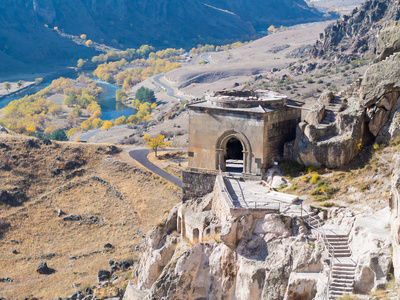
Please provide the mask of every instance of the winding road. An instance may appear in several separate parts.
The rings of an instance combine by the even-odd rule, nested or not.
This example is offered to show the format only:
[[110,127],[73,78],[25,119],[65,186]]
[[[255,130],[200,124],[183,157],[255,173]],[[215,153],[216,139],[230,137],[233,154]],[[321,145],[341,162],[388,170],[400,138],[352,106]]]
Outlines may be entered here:
[[166,94],[171,97],[173,97],[179,100],[180,101],[186,101],[186,99],[176,96],[175,97],[174,90],[174,89],[169,86],[161,81],[160,78],[164,76],[166,74],[160,74],[153,77],[154,81],[161,86],[166,89]]
[[[148,160],[147,155],[150,153],[148,149],[142,148],[141,149],[133,150],[129,152],[129,155],[143,166],[152,172],[160,176],[178,186],[178,187],[182,188],[182,180],[174,176],[163,170]],[[167,149],[165,150],[158,150],[159,152],[162,151],[176,151],[181,149]]]

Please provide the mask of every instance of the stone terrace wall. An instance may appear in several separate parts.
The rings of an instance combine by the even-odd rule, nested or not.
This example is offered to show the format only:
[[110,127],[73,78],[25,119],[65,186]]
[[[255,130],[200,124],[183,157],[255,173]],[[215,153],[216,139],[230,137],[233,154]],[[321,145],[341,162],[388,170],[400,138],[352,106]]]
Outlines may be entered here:
[[214,188],[216,178],[216,174],[211,174],[195,172],[191,171],[185,171],[182,173],[183,187],[183,202],[190,199],[202,197],[212,192]]

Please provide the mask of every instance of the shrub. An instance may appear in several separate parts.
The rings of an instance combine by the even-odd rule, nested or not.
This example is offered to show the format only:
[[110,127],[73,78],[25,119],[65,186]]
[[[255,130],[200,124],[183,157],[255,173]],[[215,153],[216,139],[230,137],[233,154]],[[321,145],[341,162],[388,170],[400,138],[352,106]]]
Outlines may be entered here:
[[317,174],[313,174],[311,178],[310,183],[312,184],[316,183],[319,178],[319,175]]

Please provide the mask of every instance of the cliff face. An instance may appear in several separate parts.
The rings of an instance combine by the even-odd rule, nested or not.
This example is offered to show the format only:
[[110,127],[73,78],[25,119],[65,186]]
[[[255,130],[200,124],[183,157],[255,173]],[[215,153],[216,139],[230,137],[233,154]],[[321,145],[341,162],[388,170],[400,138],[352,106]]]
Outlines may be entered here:
[[347,61],[352,55],[363,56],[370,56],[376,53],[377,39],[379,32],[387,23],[400,20],[400,4],[398,0],[367,0],[359,9],[355,9],[351,14],[340,19],[326,28],[324,33],[321,37],[321,40],[316,42],[311,52],[312,56],[322,58],[335,58],[341,61]]
[[400,136],[399,124],[400,106],[400,85],[398,79],[400,75],[400,26],[395,23],[380,32],[377,45],[377,56],[374,63],[367,69],[362,79],[335,95],[331,93],[323,94],[306,118],[304,122],[300,122],[295,141],[287,144],[287,151],[300,163],[307,165],[326,166],[332,168],[336,168],[347,164],[359,154],[362,144],[370,141],[383,142],[388,142],[394,138]]

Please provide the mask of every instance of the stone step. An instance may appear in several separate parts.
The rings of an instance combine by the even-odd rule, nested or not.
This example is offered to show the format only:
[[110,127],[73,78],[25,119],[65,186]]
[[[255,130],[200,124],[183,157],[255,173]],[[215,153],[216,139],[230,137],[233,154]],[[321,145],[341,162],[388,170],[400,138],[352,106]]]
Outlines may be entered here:
[[332,270],[336,271],[334,270],[339,271],[350,271],[348,272],[352,271],[354,272],[356,267],[354,266],[355,267],[351,266],[336,266],[334,265],[332,269]]
[[348,272],[346,271],[332,271],[332,277],[335,278],[342,278],[349,279],[354,278],[355,274],[355,272],[353,271]]
[[327,238],[330,239],[334,240],[337,239],[344,239],[348,240],[348,235],[342,235],[327,233],[325,233]]
[[336,277],[332,279],[331,283],[344,284],[349,284],[353,285],[354,281],[353,279],[349,278],[342,278]]
[[341,287],[331,286],[330,288],[331,292],[343,292],[341,293],[345,292],[352,293],[353,291],[353,287]]

